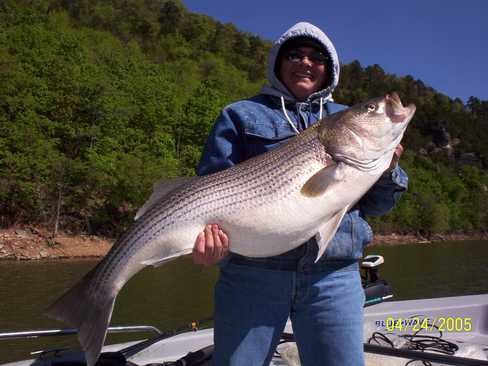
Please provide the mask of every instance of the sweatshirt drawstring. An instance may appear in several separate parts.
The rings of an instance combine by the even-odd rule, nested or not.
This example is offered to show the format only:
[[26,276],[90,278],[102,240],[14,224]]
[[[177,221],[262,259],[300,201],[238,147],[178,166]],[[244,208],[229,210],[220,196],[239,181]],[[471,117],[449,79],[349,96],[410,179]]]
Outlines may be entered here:
[[286,111],[284,98],[285,97],[281,96],[281,105],[285,116],[288,122],[292,128],[296,133],[297,134],[301,133],[300,132],[297,128],[293,123]]
[[[292,128],[298,135],[300,132],[292,121],[287,112],[285,106],[285,101],[283,96],[281,96],[281,104],[283,112],[286,118],[286,119]],[[319,119],[320,121],[323,117],[323,104],[325,101],[323,97],[320,97],[320,104],[319,115]]]

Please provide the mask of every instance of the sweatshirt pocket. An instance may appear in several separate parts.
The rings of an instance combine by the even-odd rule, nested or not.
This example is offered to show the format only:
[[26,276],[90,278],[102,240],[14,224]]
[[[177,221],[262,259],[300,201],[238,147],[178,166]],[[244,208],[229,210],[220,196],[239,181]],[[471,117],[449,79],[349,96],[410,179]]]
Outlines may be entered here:
[[353,255],[354,250],[353,237],[353,224],[351,214],[347,213],[342,220],[337,231],[326,249],[324,256],[324,259],[329,260],[341,260],[354,259]]
[[324,257],[329,260],[357,260],[363,257],[363,248],[372,240],[373,234],[370,226],[359,214],[357,210],[352,210],[345,215],[335,235],[332,239],[327,248]]
[[357,212],[353,221],[353,256],[357,259],[362,258],[363,254],[364,247],[372,241],[373,237],[373,233],[371,228],[367,221],[362,218]]

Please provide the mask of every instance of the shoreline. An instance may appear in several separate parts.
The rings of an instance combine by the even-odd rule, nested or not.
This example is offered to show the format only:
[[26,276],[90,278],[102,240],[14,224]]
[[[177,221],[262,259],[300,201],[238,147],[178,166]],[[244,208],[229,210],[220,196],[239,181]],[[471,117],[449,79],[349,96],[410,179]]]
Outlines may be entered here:
[[84,258],[99,258],[104,256],[110,249],[114,241],[113,239],[90,235],[80,234],[71,234],[60,232],[54,239],[49,231],[41,227],[26,226],[24,227],[15,227],[7,229],[0,229],[0,260],[42,260]]
[[[54,239],[49,231],[40,227],[26,226],[24,227],[15,227],[8,229],[0,229],[0,260],[41,260],[64,259],[101,258],[109,251],[115,239],[83,234],[70,234],[61,232]],[[418,244],[433,244],[438,242],[449,241],[488,240],[488,232],[467,234],[436,234],[429,237],[425,237],[418,234],[375,234],[372,242],[367,246]]]
[[446,241],[457,241],[488,240],[488,233],[484,232],[478,232],[469,234],[463,233],[435,234],[431,236],[423,236],[419,234],[399,234],[395,233],[387,234],[374,234],[373,242],[368,245],[369,247],[383,245],[395,245],[418,244],[433,244]]

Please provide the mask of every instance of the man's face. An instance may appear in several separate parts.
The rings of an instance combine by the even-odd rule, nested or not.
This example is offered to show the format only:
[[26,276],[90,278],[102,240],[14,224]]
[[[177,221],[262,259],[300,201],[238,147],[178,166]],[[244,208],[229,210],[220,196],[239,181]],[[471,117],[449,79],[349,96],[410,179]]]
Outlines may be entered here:
[[304,46],[292,49],[285,53],[281,58],[280,79],[288,89],[298,100],[303,101],[311,94],[321,89],[325,84],[327,76],[326,69],[326,62],[320,61],[320,55],[324,56],[314,48]]

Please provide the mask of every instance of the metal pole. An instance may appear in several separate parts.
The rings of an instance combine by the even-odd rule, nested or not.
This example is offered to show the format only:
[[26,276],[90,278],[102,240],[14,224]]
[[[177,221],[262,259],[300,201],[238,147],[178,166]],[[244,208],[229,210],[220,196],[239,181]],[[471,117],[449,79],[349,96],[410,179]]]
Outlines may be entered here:
[[[50,336],[71,335],[78,333],[78,329],[74,328],[68,328],[64,329],[40,330],[34,330],[14,332],[8,332],[0,333],[0,340],[11,339],[17,339],[34,338],[46,336]],[[159,334],[163,333],[159,329],[153,326],[143,325],[137,326],[113,326],[108,328],[107,331],[109,333],[124,333],[147,332],[153,332]]]

